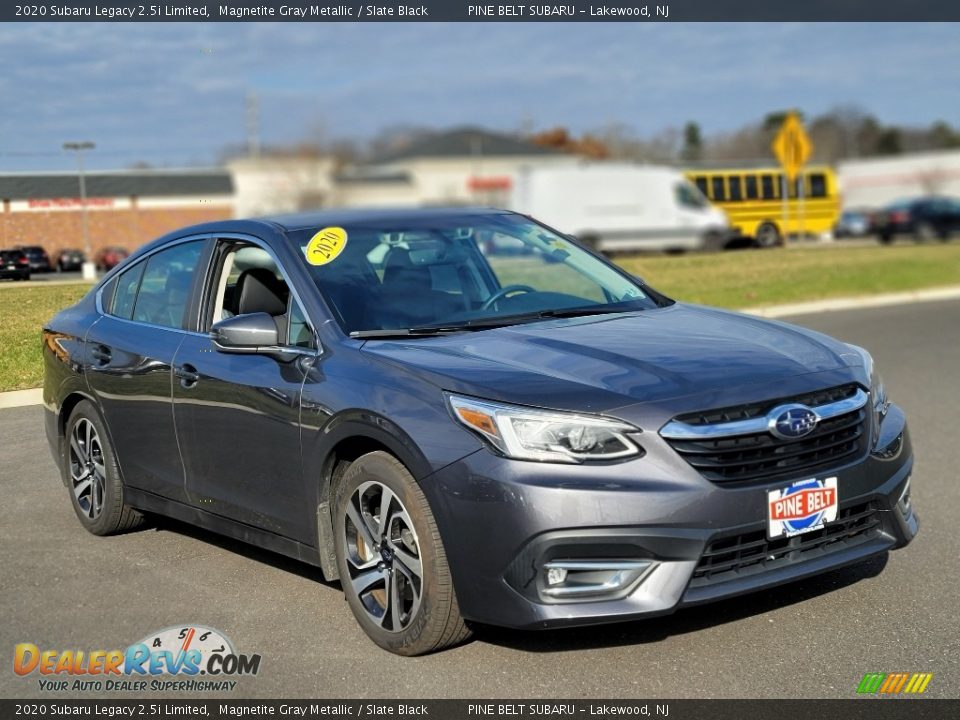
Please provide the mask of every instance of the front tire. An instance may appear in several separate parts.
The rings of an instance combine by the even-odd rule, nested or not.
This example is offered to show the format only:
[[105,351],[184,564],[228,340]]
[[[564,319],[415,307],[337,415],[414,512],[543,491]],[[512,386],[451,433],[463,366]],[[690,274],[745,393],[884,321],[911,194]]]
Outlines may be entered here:
[[471,635],[460,614],[449,568],[436,524],[426,499],[413,477],[397,459],[385,452],[378,451],[362,456],[349,467],[337,488],[334,519],[335,545],[340,576],[346,599],[358,623],[377,645],[398,655],[411,656],[437,651],[462,642]]
[[93,405],[84,399],[75,407],[66,425],[64,463],[63,471],[67,481],[73,508],[82,525],[93,534],[103,536],[129,531],[142,523],[143,517],[138,511],[125,504],[123,486],[118,463],[103,422]]

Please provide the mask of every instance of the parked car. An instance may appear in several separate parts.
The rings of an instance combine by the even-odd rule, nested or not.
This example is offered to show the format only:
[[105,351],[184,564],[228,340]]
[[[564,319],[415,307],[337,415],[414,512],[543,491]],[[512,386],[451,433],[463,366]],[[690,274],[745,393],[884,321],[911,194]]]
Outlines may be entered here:
[[59,272],[71,272],[81,270],[82,266],[86,259],[84,252],[78,249],[62,249],[57,256],[56,267]]
[[872,229],[882,243],[890,243],[898,236],[908,236],[917,241],[926,241],[938,238],[945,241],[954,232],[960,231],[960,199],[947,197],[932,196],[899,201],[891,204],[875,214],[872,219]]
[[[147,512],[169,515],[313,564],[341,585],[357,622],[380,647],[408,656],[437,650],[466,640],[473,622],[524,628],[582,625],[664,615],[679,608],[756,591],[864,560],[908,544],[919,530],[910,492],[913,455],[904,412],[889,401],[869,352],[800,327],[674,301],[589,250],[526,216],[488,209],[338,211],[212,223],[172,233],[138,250],[77,303],[49,320],[43,331],[45,430],[81,526],[98,536],[131,530]],[[532,250],[488,260],[480,246],[489,233],[508,235]]]
[[866,237],[870,233],[871,227],[871,217],[869,212],[865,210],[854,210],[853,209],[843,211],[834,227],[833,232],[834,237],[838,239]]
[[94,262],[98,271],[108,271],[115,267],[128,257],[129,253],[126,249],[118,246],[111,246],[102,249],[95,254]]
[[28,257],[21,250],[0,250],[0,279],[29,280],[31,273]]
[[15,249],[22,251],[28,259],[30,267],[32,273],[44,273],[51,272],[53,268],[51,264],[49,256],[43,247],[35,245],[27,246],[16,246]]

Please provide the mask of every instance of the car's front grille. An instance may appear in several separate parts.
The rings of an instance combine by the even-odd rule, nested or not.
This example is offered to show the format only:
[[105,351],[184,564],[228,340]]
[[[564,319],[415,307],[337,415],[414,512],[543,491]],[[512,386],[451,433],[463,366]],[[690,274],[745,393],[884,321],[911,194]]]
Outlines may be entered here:
[[786,538],[768,539],[764,530],[713,540],[702,555],[691,580],[691,587],[698,587],[742,578],[746,576],[805,561],[868,541],[880,532],[880,516],[874,503],[863,503],[839,510],[837,519],[818,530]]
[[856,382],[844,385],[776,400],[724,408],[703,412],[692,413],[680,416],[676,419],[690,425],[712,425],[762,416],[775,406],[789,402],[813,407],[825,405],[853,397],[859,388]]
[[[854,384],[807,395],[737,408],[729,408],[679,417],[660,432],[674,450],[707,479],[718,484],[743,484],[810,475],[836,467],[865,453],[868,431],[867,425],[866,394]],[[766,414],[785,404],[799,404],[821,412],[822,417],[812,432],[797,439],[776,437],[767,427]]]

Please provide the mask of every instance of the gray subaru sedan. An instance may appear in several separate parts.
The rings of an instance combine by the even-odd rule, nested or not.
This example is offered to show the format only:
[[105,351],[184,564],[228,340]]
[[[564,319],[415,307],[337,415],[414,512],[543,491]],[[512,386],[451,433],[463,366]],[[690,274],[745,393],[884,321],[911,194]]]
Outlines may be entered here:
[[913,456],[904,413],[890,402],[868,351],[798,327],[672,300],[569,238],[525,216],[499,210],[458,208],[387,211],[339,211],[213,223],[176,231],[142,248],[110,273],[76,305],[57,314],[44,328],[46,432],[75,512],[84,528],[100,536],[134,529],[147,513],[167,515],[310,563],[341,585],[357,621],[375,644],[404,656],[435,651],[467,640],[473,622],[531,629],[633,620],[802,579],[907,545],[919,530],[909,493]]

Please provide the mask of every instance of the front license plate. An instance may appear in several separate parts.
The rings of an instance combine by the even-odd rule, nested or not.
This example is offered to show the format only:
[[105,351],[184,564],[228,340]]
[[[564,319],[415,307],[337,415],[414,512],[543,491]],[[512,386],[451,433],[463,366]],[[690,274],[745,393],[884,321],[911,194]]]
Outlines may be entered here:
[[825,524],[836,519],[838,508],[837,477],[823,479],[810,479],[796,482],[782,489],[768,491],[768,538],[784,537],[789,537],[821,529]]

